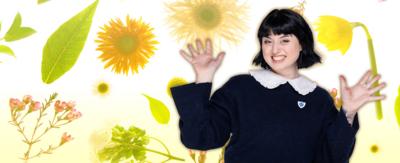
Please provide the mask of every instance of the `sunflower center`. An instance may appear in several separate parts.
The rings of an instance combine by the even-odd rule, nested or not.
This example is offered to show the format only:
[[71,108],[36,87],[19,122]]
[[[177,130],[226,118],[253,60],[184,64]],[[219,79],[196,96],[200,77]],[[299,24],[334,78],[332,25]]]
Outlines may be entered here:
[[205,29],[211,29],[219,25],[221,21],[221,15],[220,11],[216,5],[212,4],[203,4],[194,9],[194,15],[195,13],[194,19],[195,17],[195,23],[201,27]]
[[108,92],[109,88],[108,84],[104,83],[100,83],[97,87],[98,92],[103,94]]
[[138,48],[139,40],[136,36],[129,35],[125,35],[117,39],[116,46],[117,49],[123,54],[131,54],[133,52]]

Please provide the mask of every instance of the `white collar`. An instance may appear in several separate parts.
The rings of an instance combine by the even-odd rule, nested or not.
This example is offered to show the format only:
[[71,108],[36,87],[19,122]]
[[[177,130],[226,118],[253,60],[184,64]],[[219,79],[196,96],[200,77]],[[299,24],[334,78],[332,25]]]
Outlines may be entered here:
[[282,84],[285,84],[287,81],[299,94],[303,95],[306,95],[311,92],[317,87],[317,83],[313,81],[302,75],[294,79],[288,79],[272,72],[268,70],[262,69],[257,69],[255,70],[251,70],[249,71],[250,75],[254,77],[260,84],[269,89],[273,89],[277,87]]

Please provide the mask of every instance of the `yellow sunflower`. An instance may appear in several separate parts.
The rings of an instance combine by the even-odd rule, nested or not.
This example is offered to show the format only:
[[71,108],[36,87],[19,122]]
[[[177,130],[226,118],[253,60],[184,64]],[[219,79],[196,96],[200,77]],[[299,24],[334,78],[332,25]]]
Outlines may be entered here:
[[109,94],[110,92],[110,87],[109,83],[106,82],[102,80],[98,82],[95,85],[94,89],[94,93],[101,96],[105,96]]
[[239,5],[235,0],[179,0],[173,3],[166,4],[169,12],[168,21],[172,29],[172,33],[179,41],[192,42],[198,38],[204,40],[209,38],[215,41],[220,41],[223,39],[231,43],[238,43],[247,28],[245,22],[247,15],[246,15],[248,7],[244,4]]
[[350,46],[352,41],[353,31],[352,33],[353,27],[352,23],[351,23],[346,20],[339,17],[333,16],[320,16],[317,22],[316,23],[316,31],[318,31],[318,38],[317,36],[318,41],[325,45],[329,51],[339,50],[343,55],[346,53]]
[[175,77],[173,78],[168,82],[167,89],[167,94],[171,97],[172,97],[171,93],[170,88],[177,86],[187,84],[188,82],[184,79],[179,77]]
[[128,75],[129,70],[133,74],[138,72],[139,65],[142,69],[147,62],[149,58],[154,55],[154,50],[156,49],[154,45],[159,43],[155,39],[154,41],[155,36],[152,32],[153,28],[151,27],[140,19],[131,19],[128,15],[126,18],[126,25],[120,20],[122,19],[111,20],[107,26],[107,24],[100,28],[104,31],[98,32],[98,40],[95,41],[99,43],[98,49],[95,49],[103,52],[99,57],[102,61],[106,63],[104,67],[107,68],[112,66],[112,70],[118,74],[122,73]]

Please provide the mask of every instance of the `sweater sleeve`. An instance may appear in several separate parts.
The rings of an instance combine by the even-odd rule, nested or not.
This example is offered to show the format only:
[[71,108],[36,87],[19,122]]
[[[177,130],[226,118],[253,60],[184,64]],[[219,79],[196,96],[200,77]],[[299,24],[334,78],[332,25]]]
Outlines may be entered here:
[[214,92],[210,99],[210,96],[212,85],[211,83],[197,83],[199,84],[192,83],[185,85],[171,88],[171,92],[180,118],[179,121],[180,134],[182,143],[188,148],[192,149],[203,150],[215,149],[216,148],[221,147],[226,143],[230,136],[231,130],[231,120],[232,110],[234,106],[232,97],[229,92],[228,82],[219,89]]
[[330,97],[325,108],[328,109],[324,117],[324,125],[322,141],[322,145],[318,152],[316,162],[321,163],[348,163],[351,156],[353,152],[355,144],[355,136],[359,128],[358,115],[356,114],[352,125],[348,123],[346,116],[342,108],[338,111],[333,103],[333,101]]

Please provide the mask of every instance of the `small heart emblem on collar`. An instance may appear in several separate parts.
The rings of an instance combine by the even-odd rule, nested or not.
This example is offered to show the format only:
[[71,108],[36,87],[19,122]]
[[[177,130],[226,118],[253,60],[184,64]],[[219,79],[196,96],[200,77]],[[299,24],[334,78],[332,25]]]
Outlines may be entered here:
[[302,101],[298,101],[297,103],[299,108],[302,109],[306,106],[306,102]]

